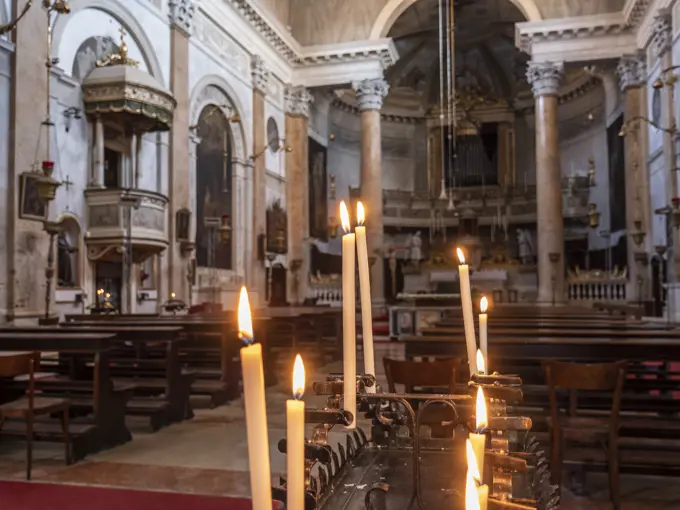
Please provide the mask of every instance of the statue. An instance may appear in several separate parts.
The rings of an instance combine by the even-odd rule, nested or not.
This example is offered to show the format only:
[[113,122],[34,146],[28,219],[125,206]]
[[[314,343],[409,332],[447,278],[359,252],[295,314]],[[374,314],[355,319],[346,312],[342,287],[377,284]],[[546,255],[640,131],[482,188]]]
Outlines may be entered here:
[[75,249],[71,247],[67,238],[64,232],[60,232],[58,238],[58,254],[57,258],[58,266],[58,283],[60,287],[75,287],[75,281],[73,267],[72,253],[74,253]]
[[421,232],[417,231],[414,235],[410,237],[409,242],[409,257],[411,264],[417,268],[420,266],[420,262],[422,258],[422,243]]
[[532,264],[534,261],[534,251],[533,242],[531,234],[528,230],[524,229],[518,229],[517,234],[519,249],[519,257],[523,265],[524,264]]

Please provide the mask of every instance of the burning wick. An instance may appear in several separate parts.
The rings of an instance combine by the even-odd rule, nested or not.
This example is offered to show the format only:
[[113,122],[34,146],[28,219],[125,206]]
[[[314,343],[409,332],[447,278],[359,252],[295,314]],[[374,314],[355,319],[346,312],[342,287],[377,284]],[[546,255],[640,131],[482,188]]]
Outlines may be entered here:
[[484,357],[481,350],[479,349],[478,348],[476,358],[477,370],[480,375],[485,375],[486,373],[486,369]]
[[293,377],[293,395],[296,400],[301,400],[304,394],[305,388],[305,371],[303,362],[301,356],[297,353],[294,364]]
[[240,293],[238,311],[239,339],[243,341],[247,345],[252,344],[254,337],[253,332],[252,317],[251,319],[249,300],[247,290],[245,286],[242,286]]
[[480,385],[478,388],[476,402],[476,430],[478,434],[483,433],[486,428],[488,423],[487,412],[484,393],[482,388]]
[[463,252],[460,247],[456,249],[459,262],[462,265],[466,264],[466,260]]

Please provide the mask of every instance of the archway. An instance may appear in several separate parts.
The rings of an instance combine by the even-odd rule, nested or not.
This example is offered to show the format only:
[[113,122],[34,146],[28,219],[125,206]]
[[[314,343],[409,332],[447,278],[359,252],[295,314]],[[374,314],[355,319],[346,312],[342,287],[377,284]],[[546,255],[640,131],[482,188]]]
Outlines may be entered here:
[[[369,38],[372,40],[378,40],[386,37],[390,29],[397,19],[411,6],[420,0],[389,0],[381,11],[373,25]],[[540,21],[542,17],[536,4],[535,0],[508,0],[517,7],[524,16],[527,21]]]

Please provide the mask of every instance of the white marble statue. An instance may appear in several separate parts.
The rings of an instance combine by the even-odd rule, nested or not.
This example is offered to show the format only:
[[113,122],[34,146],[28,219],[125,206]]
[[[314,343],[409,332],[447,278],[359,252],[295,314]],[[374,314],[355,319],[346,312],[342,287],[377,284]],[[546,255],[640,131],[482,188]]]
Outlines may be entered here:
[[410,237],[409,242],[409,260],[415,267],[419,267],[422,256],[422,243],[421,232],[417,231],[414,235]]
[[518,229],[517,234],[519,249],[519,257],[523,265],[524,264],[530,264],[534,262],[534,257],[535,253],[534,251],[533,240],[531,234],[528,230],[524,229]]

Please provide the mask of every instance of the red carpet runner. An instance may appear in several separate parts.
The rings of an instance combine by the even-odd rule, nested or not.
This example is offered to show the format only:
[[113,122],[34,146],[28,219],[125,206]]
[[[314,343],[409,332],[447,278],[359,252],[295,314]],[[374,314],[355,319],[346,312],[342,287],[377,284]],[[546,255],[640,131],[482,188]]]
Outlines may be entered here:
[[251,510],[251,501],[247,499],[160,492],[154,492],[42,483],[10,482],[0,482],[0,508],[15,510],[146,510]]

